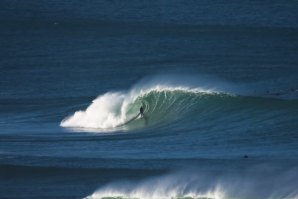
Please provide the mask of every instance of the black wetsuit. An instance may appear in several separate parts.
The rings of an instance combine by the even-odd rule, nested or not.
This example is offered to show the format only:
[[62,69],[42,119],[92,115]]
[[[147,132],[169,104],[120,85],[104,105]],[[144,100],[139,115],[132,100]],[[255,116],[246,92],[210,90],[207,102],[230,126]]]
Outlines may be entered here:
[[143,115],[144,109],[142,108],[144,107],[140,107],[140,113],[142,117]]

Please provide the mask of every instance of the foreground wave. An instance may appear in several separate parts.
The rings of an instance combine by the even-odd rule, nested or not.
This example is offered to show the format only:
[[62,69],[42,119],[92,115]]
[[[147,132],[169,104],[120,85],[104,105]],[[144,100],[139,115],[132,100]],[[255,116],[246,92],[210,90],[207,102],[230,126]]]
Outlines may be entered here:
[[276,176],[276,170],[269,167],[259,166],[245,171],[237,172],[227,172],[223,173],[219,172],[215,173],[194,171],[190,171],[178,172],[148,179],[140,182],[126,181],[119,181],[108,184],[100,188],[85,199],[137,199],[207,199],[245,199],[249,198],[254,199],[260,198],[269,199],[275,199],[279,198],[288,199],[298,199],[298,193],[295,185],[297,174],[297,167],[291,168],[288,170],[279,171],[281,172]]

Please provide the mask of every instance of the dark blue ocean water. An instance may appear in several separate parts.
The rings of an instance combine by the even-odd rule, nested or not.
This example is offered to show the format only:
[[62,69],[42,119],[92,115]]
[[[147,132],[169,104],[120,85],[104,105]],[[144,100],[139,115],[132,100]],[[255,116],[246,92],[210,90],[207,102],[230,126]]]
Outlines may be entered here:
[[[128,198],[151,199],[185,198],[244,199],[279,198],[296,199],[298,195],[298,75],[298,3],[294,1],[281,2],[277,1],[154,1],[32,1],[2,0],[0,6],[0,198]],[[132,120],[138,113],[141,106],[146,110],[144,116]]]

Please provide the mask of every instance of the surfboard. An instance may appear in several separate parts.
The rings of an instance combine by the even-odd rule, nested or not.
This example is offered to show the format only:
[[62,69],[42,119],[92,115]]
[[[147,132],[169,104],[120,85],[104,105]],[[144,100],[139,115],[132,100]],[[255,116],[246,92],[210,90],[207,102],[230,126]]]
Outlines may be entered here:
[[139,117],[141,113],[138,114],[134,117],[122,124],[116,126],[116,127],[120,127],[125,125],[133,121]]

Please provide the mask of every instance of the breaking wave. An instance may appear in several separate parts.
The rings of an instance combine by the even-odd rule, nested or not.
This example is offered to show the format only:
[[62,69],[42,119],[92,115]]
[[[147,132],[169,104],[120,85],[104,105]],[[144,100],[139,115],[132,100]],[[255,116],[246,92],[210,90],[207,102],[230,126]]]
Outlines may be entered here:
[[[157,86],[145,89],[137,90],[133,90],[129,92],[109,92],[99,96],[92,103],[86,110],[76,112],[62,121],[60,126],[67,127],[92,128],[105,129],[115,128],[124,126],[129,127],[135,127],[144,125],[144,123],[151,124],[156,124],[160,122],[180,116],[182,113],[186,113],[196,105],[201,97],[206,96],[216,95],[217,91],[185,87],[172,87],[157,85]],[[142,105],[145,110],[145,117],[143,118],[140,116],[126,125],[123,125],[139,114],[139,110]]]
[[[181,121],[187,118],[194,118],[200,114],[217,116],[214,118],[222,117],[222,113],[234,112],[236,111],[239,113],[254,108],[255,110],[267,108],[271,109],[275,107],[291,105],[291,101],[284,103],[279,103],[279,96],[261,96],[255,91],[250,93],[247,88],[229,84],[215,80],[204,81],[204,79],[199,82],[189,78],[184,82],[176,80],[168,81],[149,81],[146,83],[141,82],[131,89],[127,91],[108,92],[99,96],[84,110],[80,110],[62,120],[60,125],[63,127],[93,129],[100,131],[105,131],[128,130],[165,124],[176,121]],[[139,115],[139,110],[142,105],[145,110],[144,118]],[[294,103],[292,105],[297,106]]]
[[86,197],[85,199],[238,199],[255,198],[274,199],[278,198],[289,199],[298,199],[298,193],[295,185],[297,174],[297,167],[289,168],[280,172],[279,172],[277,176],[276,169],[262,166],[254,166],[254,167],[242,172],[217,172],[217,173],[197,171],[191,171],[177,172],[157,177],[146,179],[140,182],[128,181],[123,181],[113,182],[101,187],[92,194]]

